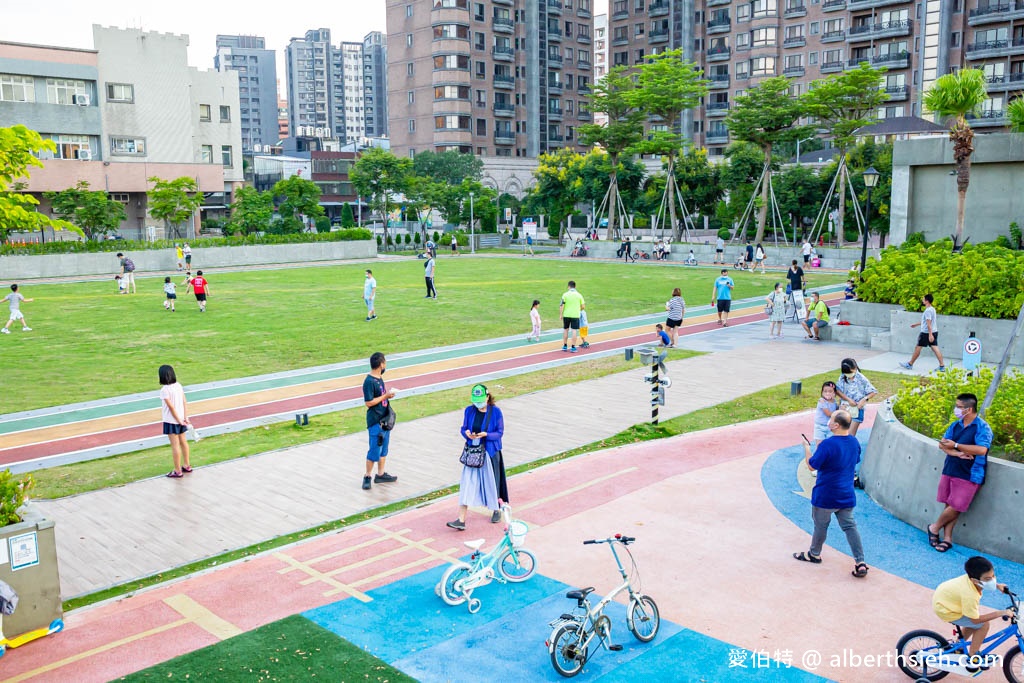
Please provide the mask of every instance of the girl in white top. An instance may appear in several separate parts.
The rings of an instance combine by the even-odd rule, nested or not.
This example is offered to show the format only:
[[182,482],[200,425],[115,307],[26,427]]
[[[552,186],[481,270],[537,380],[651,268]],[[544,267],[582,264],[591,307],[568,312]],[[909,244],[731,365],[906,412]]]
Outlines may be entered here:
[[158,372],[161,388],[160,395],[162,407],[163,433],[168,436],[172,450],[174,469],[165,476],[172,478],[182,478],[184,473],[191,473],[189,448],[186,438],[188,429],[191,424],[187,414],[187,404],[182,386],[177,382],[175,373],[171,365],[161,365]]
[[534,300],[531,307],[530,316],[532,327],[531,333],[527,337],[527,341],[540,342],[541,322],[539,311],[540,300]]

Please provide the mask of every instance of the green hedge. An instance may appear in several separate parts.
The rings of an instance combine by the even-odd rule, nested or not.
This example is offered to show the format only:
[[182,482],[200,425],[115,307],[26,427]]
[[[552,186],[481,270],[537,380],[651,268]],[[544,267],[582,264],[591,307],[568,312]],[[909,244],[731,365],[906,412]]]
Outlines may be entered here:
[[863,301],[903,305],[909,311],[921,311],[921,297],[930,292],[934,297],[934,304],[939,314],[998,319],[1015,319],[1024,301],[1024,252],[1015,251],[993,244],[967,245],[960,254],[953,254],[951,241],[943,240],[930,245],[912,244],[883,250],[881,261],[869,259],[864,272],[864,282],[858,286],[858,297]]
[[[29,255],[75,253],[130,252],[172,249],[178,244],[187,240],[175,240],[140,241],[126,240],[82,241],[60,241],[43,243],[7,244],[0,245],[0,255]],[[372,236],[368,229],[354,228],[321,233],[269,234],[192,239],[187,241],[192,248],[202,248],[269,244],[283,244],[325,242],[371,240]]]
[[[995,373],[989,368],[982,368],[979,376],[972,376],[959,368],[949,368],[946,372],[929,376],[925,378],[905,381],[897,396],[893,409],[897,418],[908,427],[928,437],[939,439],[954,419],[953,412],[956,396],[961,393],[973,393],[982,401]],[[1009,460],[1024,462],[1024,373],[1009,372],[1004,377],[991,407],[983,417],[993,429],[996,448],[1004,451]]]

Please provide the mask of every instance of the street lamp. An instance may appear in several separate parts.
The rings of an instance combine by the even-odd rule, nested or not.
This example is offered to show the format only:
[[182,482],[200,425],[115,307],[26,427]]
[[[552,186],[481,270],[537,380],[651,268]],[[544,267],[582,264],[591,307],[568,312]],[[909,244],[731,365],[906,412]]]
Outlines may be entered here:
[[475,254],[474,220],[474,193],[471,191],[469,194],[470,198],[471,208],[471,216],[470,223],[471,235],[470,244],[471,250],[471,254]]
[[868,236],[870,228],[871,208],[871,193],[873,188],[877,185],[880,174],[872,167],[870,167],[861,174],[867,191],[866,201],[867,205],[865,216],[865,225],[863,233],[862,252],[860,266],[860,279],[863,283],[863,274],[866,264]]
[[811,136],[803,139],[798,139],[796,143],[796,165],[800,165],[800,143],[811,140],[816,139],[817,136]]

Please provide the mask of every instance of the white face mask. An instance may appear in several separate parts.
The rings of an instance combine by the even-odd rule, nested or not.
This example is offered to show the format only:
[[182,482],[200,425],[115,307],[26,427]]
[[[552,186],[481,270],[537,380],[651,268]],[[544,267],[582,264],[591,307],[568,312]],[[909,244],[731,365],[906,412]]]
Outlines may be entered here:
[[994,576],[991,580],[981,582],[981,587],[983,591],[988,590],[994,592],[998,590],[998,586],[997,581]]
[[483,402],[474,402],[473,404],[477,409],[482,411],[486,409],[487,405],[486,401],[481,401]]

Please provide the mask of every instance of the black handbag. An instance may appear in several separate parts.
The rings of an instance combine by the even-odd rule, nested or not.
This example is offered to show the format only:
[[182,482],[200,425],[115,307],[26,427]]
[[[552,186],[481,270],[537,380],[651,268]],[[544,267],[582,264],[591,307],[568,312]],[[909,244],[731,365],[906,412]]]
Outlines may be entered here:
[[389,403],[386,407],[386,411],[384,416],[380,421],[380,427],[382,431],[391,431],[395,425],[396,419],[396,414],[389,402]]
[[[485,445],[481,440],[481,443],[475,445],[467,444],[465,445],[459,461],[467,467],[474,468],[478,468],[482,467],[487,457]],[[490,406],[488,406],[484,417],[483,424],[485,427],[489,425]]]

